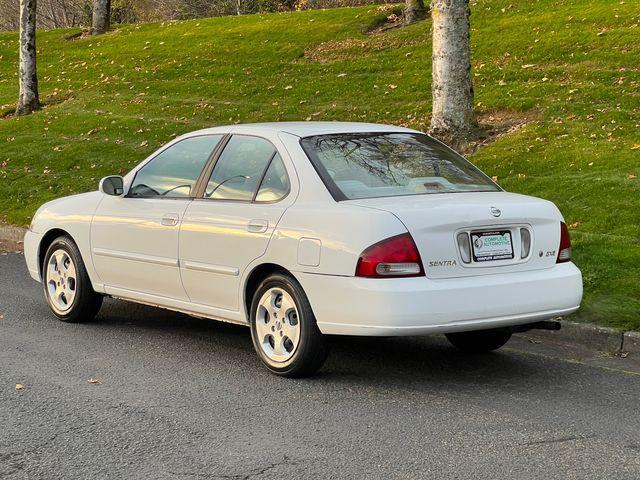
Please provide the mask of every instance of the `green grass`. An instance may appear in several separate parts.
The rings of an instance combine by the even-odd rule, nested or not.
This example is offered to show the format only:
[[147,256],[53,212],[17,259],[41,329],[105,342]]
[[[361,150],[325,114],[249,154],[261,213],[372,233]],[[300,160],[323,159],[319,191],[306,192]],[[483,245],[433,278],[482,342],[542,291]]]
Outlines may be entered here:
[[[430,115],[430,25],[429,21],[374,36],[363,34],[380,14],[374,6],[359,8],[249,16],[125,26],[97,39],[64,40],[75,30],[40,32],[38,36],[40,86],[48,108],[29,117],[0,119],[0,219],[25,226],[39,204],[54,197],[94,189],[102,175],[125,172],[151,151],[178,134],[201,127],[238,122],[311,119],[336,119],[394,123],[425,129]],[[558,205],[573,228],[575,260],[585,275],[585,297],[582,310],[575,319],[640,331],[640,180],[630,178],[640,170],[640,97],[640,14],[636,2],[603,0],[478,0],[472,4],[473,75],[478,112],[535,112],[535,122],[479,150],[471,159],[509,190],[548,198]],[[0,111],[10,111],[17,97],[17,35],[0,33]]]

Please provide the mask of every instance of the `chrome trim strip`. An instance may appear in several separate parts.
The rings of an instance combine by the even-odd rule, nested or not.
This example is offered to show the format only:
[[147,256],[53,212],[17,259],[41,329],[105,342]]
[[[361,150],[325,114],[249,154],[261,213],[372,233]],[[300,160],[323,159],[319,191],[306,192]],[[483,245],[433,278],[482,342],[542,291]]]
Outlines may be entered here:
[[190,261],[181,262],[182,267],[186,269],[220,274],[226,275],[237,276],[239,275],[239,269],[232,267],[218,265],[206,264]]
[[137,254],[98,248],[92,248],[93,255],[109,257],[154,264],[167,266],[178,267],[179,264],[178,259],[174,259],[141,254]]

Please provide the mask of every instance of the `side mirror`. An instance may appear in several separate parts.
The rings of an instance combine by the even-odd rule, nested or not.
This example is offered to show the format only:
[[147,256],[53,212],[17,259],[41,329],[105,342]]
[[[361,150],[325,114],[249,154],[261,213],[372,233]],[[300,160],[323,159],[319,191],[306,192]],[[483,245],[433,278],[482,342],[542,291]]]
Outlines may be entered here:
[[99,184],[99,191],[104,194],[114,196],[122,196],[124,192],[123,177],[119,176],[109,176],[102,178]]

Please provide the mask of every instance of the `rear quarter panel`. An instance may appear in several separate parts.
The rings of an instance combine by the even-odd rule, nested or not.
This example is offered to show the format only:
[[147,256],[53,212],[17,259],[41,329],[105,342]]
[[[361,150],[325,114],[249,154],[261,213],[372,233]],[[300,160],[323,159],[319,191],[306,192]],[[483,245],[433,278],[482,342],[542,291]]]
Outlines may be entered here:
[[[381,240],[407,231],[403,224],[391,213],[335,203],[333,205],[295,204],[286,211],[275,230],[266,254],[261,260],[276,263],[292,271],[296,271],[327,275],[353,276],[359,256],[364,249]],[[319,245],[318,262],[308,261],[309,243]]]

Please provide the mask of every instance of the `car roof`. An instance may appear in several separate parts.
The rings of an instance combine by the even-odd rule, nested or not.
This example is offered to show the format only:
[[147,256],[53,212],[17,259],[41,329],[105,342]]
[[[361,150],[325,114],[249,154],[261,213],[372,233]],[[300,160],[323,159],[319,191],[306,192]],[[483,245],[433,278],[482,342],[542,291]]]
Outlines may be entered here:
[[418,131],[402,127],[390,125],[356,122],[308,121],[302,122],[281,122],[259,123],[242,124],[222,126],[204,129],[188,134],[240,133],[253,134],[268,133],[287,133],[295,135],[299,137],[304,137],[327,134],[346,133],[397,132],[416,132]]

